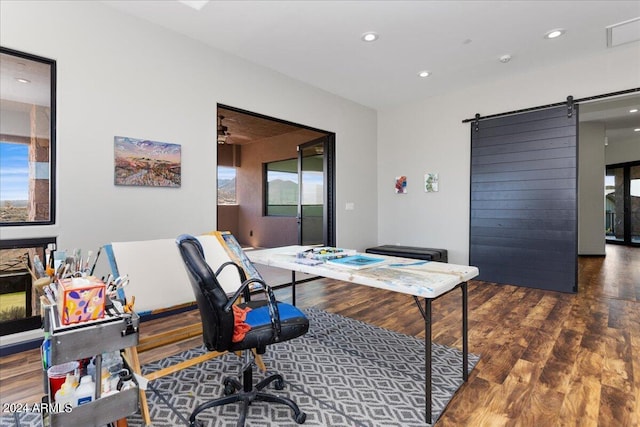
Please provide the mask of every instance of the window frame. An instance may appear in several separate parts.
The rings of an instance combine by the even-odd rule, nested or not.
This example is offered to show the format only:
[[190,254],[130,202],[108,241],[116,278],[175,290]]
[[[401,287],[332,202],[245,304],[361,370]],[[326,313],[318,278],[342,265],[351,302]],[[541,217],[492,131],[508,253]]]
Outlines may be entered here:
[[45,220],[0,222],[0,227],[52,225],[56,223],[56,127],[56,79],[57,71],[56,60],[51,59],[31,54],[0,46],[0,53],[13,56],[31,61],[43,63],[49,66],[50,70],[50,108],[49,139],[49,217]]
[[[216,200],[217,206],[238,206],[237,189],[237,182],[238,168],[234,166],[226,166],[216,165]],[[234,203],[220,203],[220,168],[230,169],[234,170]]]
[[[295,205],[290,205],[295,207],[295,214],[288,215],[284,214],[276,215],[278,214],[269,213],[269,185],[268,176],[269,170],[268,165],[275,163],[279,163],[283,162],[290,161],[298,162],[298,157],[293,158],[281,159],[263,163],[263,216],[268,217],[295,218],[299,215],[298,209],[300,205],[300,183],[298,182],[295,184],[299,187],[297,188],[298,196],[297,194],[298,199]],[[299,170],[295,172],[295,174],[299,180]]]
[[[56,247],[57,241],[57,237],[41,237],[39,238],[7,239],[0,240],[0,250],[19,249],[41,248],[43,255],[50,244]],[[32,315],[28,317],[0,322],[1,329],[0,336],[4,336],[27,331],[40,328],[42,324],[41,314],[35,314],[31,313]],[[25,295],[26,299],[25,304],[31,301],[30,295]],[[25,292],[30,292],[31,288],[25,290]],[[43,263],[46,260],[42,259]]]

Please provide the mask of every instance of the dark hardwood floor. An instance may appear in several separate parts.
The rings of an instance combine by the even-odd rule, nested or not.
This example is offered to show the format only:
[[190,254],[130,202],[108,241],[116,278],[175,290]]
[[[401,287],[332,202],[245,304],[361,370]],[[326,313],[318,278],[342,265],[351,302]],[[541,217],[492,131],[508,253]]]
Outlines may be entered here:
[[[469,283],[469,343],[471,352],[481,355],[481,360],[470,374],[469,381],[461,387],[436,425],[442,426],[571,426],[628,427],[640,425],[640,248],[607,245],[607,257],[582,257],[579,261],[579,293],[574,295],[475,281]],[[424,324],[411,296],[325,279],[299,285],[297,289],[297,302],[300,307],[316,307],[403,333],[424,337]],[[42,396],[42,375],[39,351],[34,350],[0,358],[0,402],[36,402]],[[460,313],[460,292],[453,292],[433,302],[434,323],[433,328],[434,342],[461,348]],[[188,313],[143,323],[140,334],[150,334],[198,321],[197,311]],[[200,338],[141,353],[141,364],[200,344]],[[277,290],[278,297],[287,300],[289,289]]]

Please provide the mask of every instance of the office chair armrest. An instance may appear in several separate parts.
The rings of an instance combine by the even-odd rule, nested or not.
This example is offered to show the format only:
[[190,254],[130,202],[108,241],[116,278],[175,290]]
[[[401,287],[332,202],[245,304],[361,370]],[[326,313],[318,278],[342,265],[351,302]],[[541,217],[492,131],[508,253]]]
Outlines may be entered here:
[[[215,276],[218,277],[225,267],[230,266],[230,265],[236,267],[240,277],[240,279],[243,284],[247,279],[246,274],[244,270],[241,266],[236,263],[232,261],[229,261],[222,264],[215,272]],[[250,289],[245,285],[243,293],[243,297],[245,301],[250,301]],[[234,298],[234,302],[235,300],[237,298]]]
[[267,297],[269,312],[271,319],[272,328],[275,334],[275,342],[279,341],[281,333],[281,327],[280,316],[279,312],[278,303],[271,288],[264,283],[263,289]]
[[241,286],[229,300],[229,302],[224,306],[224,310],[227,312],[231,310],[232,306],[244,291],[252,283],[260,283],[267,297],[267,303],[272,326],[276,337],[276,341],[278,341],[281,333],[281,325],[279,311],[276,298],[271,288],[263,280],[255,278],[251,278],[244,281]]
[[261,284],[263,288],[268,288],[268,286],[263,280],[255,278],[250,278],[244,281],[243,281],[240,287],[229,299],[228,303],[224,307],[224,312],[229,312],[233,305],[244,292],[248,289],[249,285],[253,283],[257,283]]

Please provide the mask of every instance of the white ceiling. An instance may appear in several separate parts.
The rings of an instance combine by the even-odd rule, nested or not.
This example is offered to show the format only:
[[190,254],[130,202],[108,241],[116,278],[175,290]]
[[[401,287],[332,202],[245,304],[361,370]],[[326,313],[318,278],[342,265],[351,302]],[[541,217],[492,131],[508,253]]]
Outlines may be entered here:
[[[3,53],[0,53],[0,102],[12,101],[15,105],[8,109],[27,111],[30,109],[29,104],[34,104],[46,107],[50,107],[50,80],[51,72],[50,65],[43,63]],[[19,78],[28,80],[28,83],[22,83],[16,80]],[[23,103],[20,106],[16,103]]]
[[[477,83],[502,79],[554,63],[597,54],[621,47],[607,47],[607,27],[640,17],[640,1],[544,1],[339,1],[335,0],[305,1],[248,1],[107,0],[105,4],[187,36],[219,49],[374,109],[382,109],[425,98]],[[604,122],[610,144],[628,137],[640,125],[640,113],[630,117],[627,106],[632,105],[640,109],[640,93],[636,93],[624,106],[607,112],[611,104],[590,104],[580,119]],[[544,34],[555,28],[566,29],[566,34],[558,39],[546,40]],[[361,34],[370,31],[378,33],[380,38],[372,43],[361,42]],[[428,79],[416,76],[420,70],[429,70],[432,74]],[[640,39],[640,24],[628,32]],[[499,57],[509,54],[513,59],[503,64]],[[185,3],[196,3],[202,8],[197,10]]]
[[[479,82],[501,79],[542,66],[583,56],[593,55],[608,49],[606,41],[606,27],[640,17],[640,1],[366,1],[323,0],[319,1],[199,1],[204,7],[198,11],[177,0],[104,0],[104,4],[188,36],[209,45],[374,109],[382,109],[446,92]],[[630,107],[640,108],[640,92],[623,100],[603,101],[582,106],[580,120],[605,122],[610,143],[640,127],[640,114],[629,115]],[[542,36],[553,28],[564,28],[567,34],[557,39],[547,40]],[[375,43],[363,43],[359,37],[366,31],[376,31],[380,37]],[[12,85],[21,86],[11,78],[11,82],[3,82],[3,99]],[[433,72],[429,78],[419,78],[416,73],[425,69]],[[499,58],[507,53],[513,57],[508,63],[500,63]],[[4,68],[10,61],[2,61],[3,77],[14,76]]]
[[[640,1],[330,1],[199,1],[205,6],[198,11],[177,0],[107,0],[105,4],[203,42],[217,48],[372,108],[381,109],[434,95],[479,82],[507,78],[511,75],[566,60],[595,54],[606,50],[606,27],[640,16]],[[556,28],[566,28],[565,36],[552,40],[543,39],[545,32]],[[375,43],[363,43],[359,37],[366,31],[376,31],[380,37]],[[416,75],[421,70],[432,71],[432,77],[421,79]],[[509,63],[501,63],[498,59],[506,53],[513,57]]]

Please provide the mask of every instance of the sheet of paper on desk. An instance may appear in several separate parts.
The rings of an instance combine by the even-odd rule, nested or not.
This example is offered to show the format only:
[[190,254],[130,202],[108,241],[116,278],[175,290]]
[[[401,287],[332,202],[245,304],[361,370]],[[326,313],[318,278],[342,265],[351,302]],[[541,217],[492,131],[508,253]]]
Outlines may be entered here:
[[358,270],[375,266],[386,261],[384,258],[375,257],[360,255],[353,255],[345,257],[327,260],[327,264],[329,264]]

